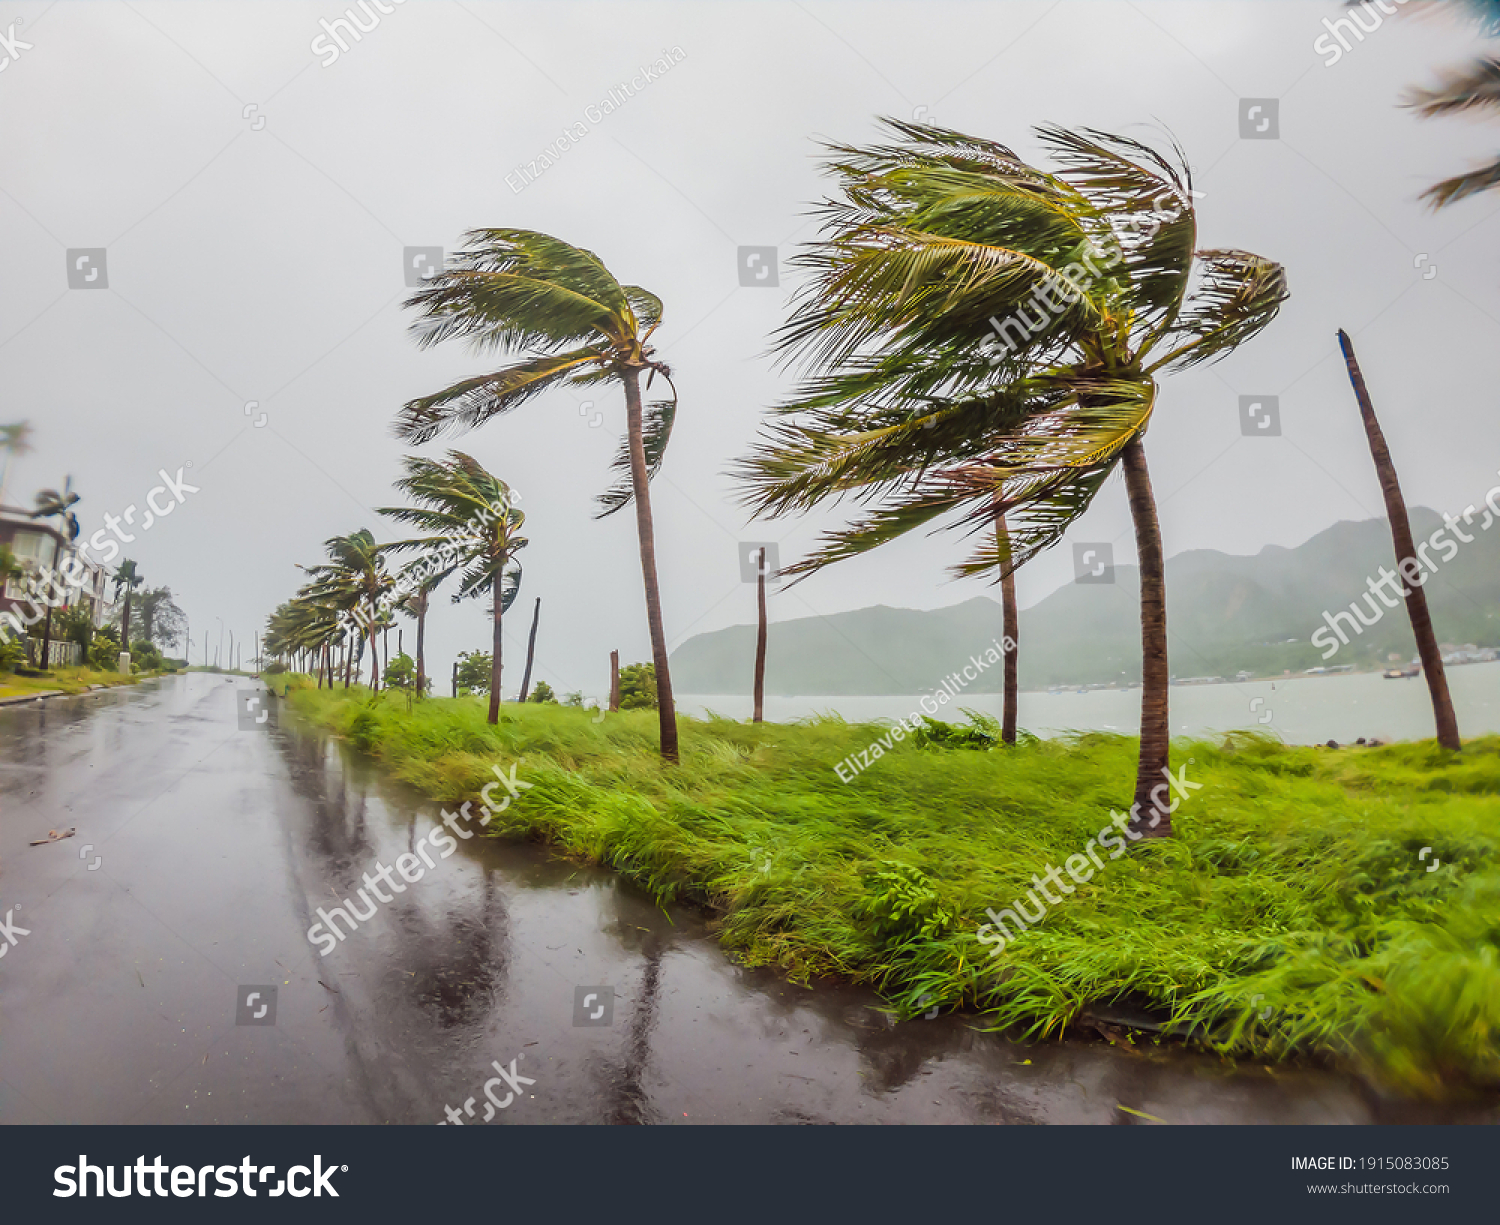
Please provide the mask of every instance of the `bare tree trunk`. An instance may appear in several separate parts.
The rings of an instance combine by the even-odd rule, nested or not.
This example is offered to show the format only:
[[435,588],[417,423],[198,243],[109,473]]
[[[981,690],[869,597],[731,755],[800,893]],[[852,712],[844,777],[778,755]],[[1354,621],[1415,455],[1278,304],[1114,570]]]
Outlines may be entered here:
[[368,636],[372,657],[372,669],[371,686],[372,692],[379,692],[379,670],[380,656],[378,632],[374,617],[374,610],[372,606],[370,621],[368,628]]
[[41,665],[41,670],[46,671],[50,665],[51,625],[53,608],[51,601],[51,595],[49,591],[44,597],[46,604],[46,613],[44,621],[43,646]]
[[765,590],[765,575],[766,551],[763,546],[759,551],[757,583],[758,626],[753,689],[753,723],[763,723],[764,676],[767,644],[767,610]]
[[492,669],[488,714],[489,724],[497,724],[501,699],[502,667],[503,565],[497,568],[492,586],[493,600]]
[[611,673],[609,696],[609,712],[617,712],[620,706],[619,653],[616,649],[610,653]]
[[[1341,328],[1338,337],[1358,404],[1384,499],[1397,561],[1397,568],[1405,579],[1408,565],[1415,573],[1420,570],[1407,509],[1389,451],[1378,422],[1349,337]],[[1459,752],[1462,744],[1439,646],[1422,586],[1413,583],[1404,589],[1406,606],[1433,706],[1437,739],[1440,747]]]
[[[995,516],[997,549],[1001,555],[1003,570],[1001,580],[1003,672],[1002,742],[1008,744],[1016,743],[1018,694],[1018,622],[1013,571],[1009,566],[1009,537],[1003,513],[997,509]],[[1017,645],[1006,650],[1007,642]]]
[[428,601],[428,592],[424,590],[419,594],[416,605],[418,611],[416,647],[416,689],[418,696],[425,696],[426,690],[425,657],[424,647],[425,637],[425,619]]
[[519,700],[523,703],[527,700],[532,672],[535,646],[538,628],[540,607],[540,597],[535,602],[533,622],[530,631],[527,656]]
[[451,687],[452,691],[451,696],[456,699],[458,695],[458,663],[456,660],[453,664],[451,678]]
[[675,707],[669,672],[668,654],[663,623],[655,558],[654,534],[643,440],[641,399],[638,369],[630,368],[622,376],[626,394],[628,440],[642,569],[657,691],[661,757],[674,765],[679,759],[678,736]]
[[1122,456],[1128,498],[1134,526],[1140,572],[1142,648],[1142,701],[1140,751],[1135,791],[1133,828],[1143,837],[1164,837],[1172,835],[1172,822],[1165,810],[1153,811],[1152,790],[1165,785],[1170,756],[1169,673],[1167,646],[1164,561],[1158,520],[1142,442],[1138,436],[1125,447]]

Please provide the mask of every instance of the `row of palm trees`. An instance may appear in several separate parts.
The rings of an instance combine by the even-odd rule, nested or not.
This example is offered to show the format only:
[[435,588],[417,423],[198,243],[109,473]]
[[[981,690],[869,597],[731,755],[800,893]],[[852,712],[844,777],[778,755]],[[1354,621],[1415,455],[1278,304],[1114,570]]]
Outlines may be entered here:
[[[859,521],[826,537],[819,549],[784,572],[803,576],[947,517],[949,526],[977,534],[977,543],[955,573],[1000,579],[1061,538],[1117,467],[1124,471],[1142,567],[1143,739],[1135,796],[1143,812],[1168,763],[1167,668],[1162,546],[1142,440],[1155,408],[1160,374],[1223,356],[1268,324],[1287,295],[1281,267],[1246,251],[1198,251],[1190,179],[1184,162],[1121,136],[1047,128],[1038,134],[1061,163],[1057,171],[1035,169],[1003,145],[941,128],[886,120],[895,143],[863,149],[833,145],[829,167],[842,193],[820,206],[823,234],[797,262],[812,275],[775,344],[785,360],[803,366],[803,382],[736,473],[752,512],[773,517],[851,498],[869,508]],[[397,421],[397,435],[414,444],[477,427],[554,387],[619,382],[626,398],[626,433],[616,468],[630,478],[603,498],[605,514],[634,501],[658,694],[663,758],[678,759],[676,724],[658,588],[648,485],[669,440],[677,402],[669,371],[648,343],[663,319],[660,299],[635,286],[622,286],[594,254],[530,230],[474,230],[443,272],[407,303],[422,312],[413,330],[422,346],[460,337],[477,349],[507,351],[515,361],[406,404]],[[1023,342],[998,355],[989,339],[1003,321],[1030,309],[1040,317]],[[641,382],[664,377],[672,397],[643,409]],[[1014,657],[1007,659],[1007,729],[1014,729]],[[1006,582],[1007,631],[1014,635],[1014,596]]]
[[[1122,471],[1136,539],[1141,581],[1142,715],[1134,813],[1142,836],[1169,835],[1170,822],[1145,820],[1170,758],[1164,554],[1144,444],[1165,374],[1225,357],[1269,324],[1288,295],[1282,267],[1246,250],[1199,250],[1191,178],[1184,155],[1095,130],[1038,129],[1056,169],[1034,167],[1002,144],[930,125],[883,120],[890,142],[866,148],[831,145],[827,168],[839,191],[820,205],[821,236],[794,262],[810,274],[774,347],[801,379],[734,474],[754,516],[777,517],[851,499],[863,512],[782,573],[801,578],[922,527],[963,531],[975,541],[953,573],[1000,582],[1006,635],[1017,637],[1013,571],[1060,540],[1115,471]],[[453,339],[509,355],[509,363],[407,403],[396,418],[396,435],[413,444],[476,428],[555,387],[619,383],[627,415],[614,487],[600,498],[602,516],[634,503],[657,691],[662,757],[678,760],[677,730],[659,592],[648,482],[661,466],[678,405],[670,370],[649,342],[663,321],[662,301],[641,287],[621,284],[593,253],[532,230],[473,230],[445,268],[406,303],[420,313],[411,330],[422,347]],[[457,599],[490,592],[495,626],[491,722],[499,701],[500,620],[515,591],[502,580],[516,547],[519,512],[498,513],[504,486],[459,452],[443,463],[410,457],[401,487],[418,505],[384,511],[431,534],[378,547],[366,532],[350,557],[348,538],[327,542],[332,560],[298,598],[332,615],[375,606],[387,588],[376,561],[386,552],[431,553],[476,540]],[[1016,651],[1005,668],[1005,739],[1015,739]],[[646,406],[642,398],[659,375],[670,395]]]
[[[409,455],[396,488],[408,496],[412,504],[379,509],[392,520],[424,529],[426,535],[380,543],[368,528],[325,541],[326,561],[304,568],[310,580],[268,619],[265,650],[279,659],[297,658],[333,686],[335,649],[343,648],[346,687],[357,656],[368,640],[371,656],[371,689],[380,689],[378,634],[397,608],[415,617],[417,625],[415,692],[426,693],[425,624],[431,595],[454,574],[459,578],[453,602],[489,595],[493,622],[493,651],[489,722],[499,721],[502,616],[520,592],[521,568],[514,555],[528,543],[519,533],[525,519],[509,487],[466,454],[453,450],[444,461]],[[392,554],[406,557],[406,566],[394,572],[386,562]]]

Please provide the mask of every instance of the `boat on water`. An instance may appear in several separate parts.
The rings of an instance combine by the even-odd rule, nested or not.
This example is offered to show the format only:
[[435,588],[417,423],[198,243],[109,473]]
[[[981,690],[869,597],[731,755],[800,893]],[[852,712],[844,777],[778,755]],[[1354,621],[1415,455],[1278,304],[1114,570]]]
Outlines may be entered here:
[[1419,665],[1414,665],[1403,669],[1397,668],[1387,669],[1382,673],[1382,677],[1386,679],[1394,679],[1411,678],[1419,675],[1421,670]]

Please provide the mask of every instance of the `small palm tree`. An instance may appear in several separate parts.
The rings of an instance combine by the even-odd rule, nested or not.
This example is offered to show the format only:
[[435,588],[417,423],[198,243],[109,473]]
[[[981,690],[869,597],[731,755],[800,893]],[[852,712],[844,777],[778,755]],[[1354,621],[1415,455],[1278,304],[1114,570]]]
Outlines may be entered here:
[[[80,523],[71,508],[82,499],[72,489],[71,476],[67,476],[62,491],[49,489],[39,492],[35,498],[35,509],[28,515],[32,520],[54,518],[59,521],[59,530],[65,534],[70,544],[80,535]],[[43,634],[42,663],[45,668],[50,662],[50,651],[53,604],[50,589],[53,585],[49,580],[43,583],[43,590],[48,592],[45,600],[46,612]],[[61,548],[56,562],[61,565]],[[43,577],[50,580],[49,575]]]
[[521,569],[514,556],[529,543],[519,533],[525,520],[509,487],[466,454],[451,450],[445,462],[409,455],[404,461],[405,475],[394,485],[412,499],[414,506],[381,508],[380,513],[428,532],[427,536],[386,544],[382,549],[392,552],[412,551],[439,552],[451,560],[442,576],[460,570],[460,588],[453,598],[454,603],[488,593],[491,597],[492,653],[488,723],[497,724],[501,697],[502,649],[502,616],[520,593]]
[[121,604],[121,642],[123,651],[128,652],[131,640],[130,629],[132,597],[135,587],[143,582],[136,563],[129,559],[123,559],[112,577],[115,601],[120,602],[122,587],[124,591],[124,598]]
[[[826,236],[796,261],[813,274],[798,308],[778,336],[778,348],[809,363],[811,374],[740,471],[756,514],[781,514],[852,496],[877,506],[784,573],[807,573],[939,520],[979,536],[955,574],[1004,575],[1061,538],[1117,468],[1123,469],[1140,560],[1144,695],[1135,801],[1144,814],[1169,762],[1168,683],[1163,552],[1142,440],[1157,405],[1159,373],[1222,357],[1269,323],[1287,294],[1281,267],[1245,251],[1195,251],[1196,227],[1188,170],[1139,142],[1090,130],[1039,129],[1038,135],[1062,165],[1055,173],[1034,168],[1002,145],[941,128],[886,120],[900,143],[866,149],[835,146],[831,166],[844,196],[821,207]],[[1158,822],[1142,833],[1169,834],[1170,822]]]
[[[648,342],[663,320],[663,302],[641,287],[621,285],[594,254],[535,231],[499,228],[472,231],[466,237],[467,247],[406,304],[423,312],[412,328],[422,348],[453,338],[465,339],[478,351],[502,351],[524,354],[514,364],[460,381],[438,393],[408,402],[397,420],[397,435],[410,443],[425,443],[448,429],[472,429],[548,390],[617,382],[625,389],[626,434],[613,466],[622,479],[600,499],[602,517],[634,502],[658,697],[661,756],[678,761],[678,740],[658,582],[648,482],[661,466],[678,405],[668,366],[657,358]],[[645,374],[647,391],[659,373],[671,391],[671,398],[642,407],[641,377]]]
[[424,577],[417,586],[410,590],[398,601],[397,608],[416,620],[416,644],[414,692],[418,698],[426,696],[425,649],[425,621],[432,591],[437,584]]

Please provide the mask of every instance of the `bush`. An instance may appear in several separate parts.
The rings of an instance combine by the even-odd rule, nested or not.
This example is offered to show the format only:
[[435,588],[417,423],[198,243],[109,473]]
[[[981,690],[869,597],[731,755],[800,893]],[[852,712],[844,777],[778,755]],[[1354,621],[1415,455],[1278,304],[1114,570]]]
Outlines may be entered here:
[[158,648],[153,644],[144,640],[139,640],[131,646],[132,662],[132,670],[152,671],[161,670],[163,666],[163,658]]
[[621,710],[646,709],[656,709],[658,703],[654,663],[637,663],[620,668],[620,706]]
[[279,661],[274,661],[262,669],[262,675],[278,675],[287,672],[287,666]]
[[530,694],[527,700],[532,703],[546,703],[557,704],[557,699],[550,685],[544,681],[538,681],[534,689]]
[[11,636],[0,638],[0,673],[12,672],[17,665],[24,661],[24,651],[19,639]]
[[97,671],[112,671],[116,670],[118,660],[119,646],[117,639],[107,636],[103,631],[96,633],[88,652],[88,664]]
[[467,652],[460,654],[457,682],[461,694],[466,691],[488,695],[492,673],[492,657],[490,653]]

